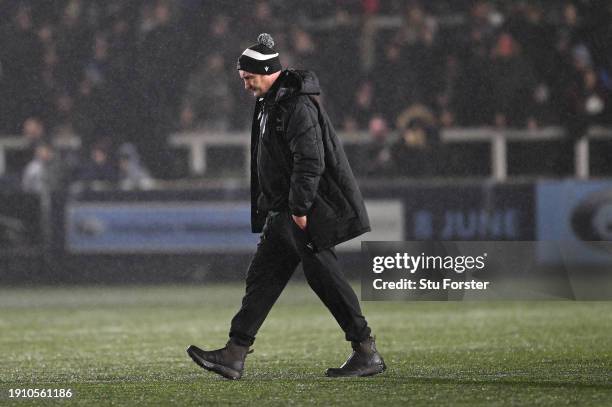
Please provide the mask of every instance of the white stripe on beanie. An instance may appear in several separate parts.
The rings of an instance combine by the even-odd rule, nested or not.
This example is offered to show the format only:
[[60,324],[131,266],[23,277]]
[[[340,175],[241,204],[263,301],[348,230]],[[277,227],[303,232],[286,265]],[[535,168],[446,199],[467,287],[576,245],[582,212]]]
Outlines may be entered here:
[[248,48],[241,54],[246,56],[259,61],[263,61],[271,59],[276,57],[280,54],[279,53],[269,54],[263,54],[259,52],[253,50],[249,48]]

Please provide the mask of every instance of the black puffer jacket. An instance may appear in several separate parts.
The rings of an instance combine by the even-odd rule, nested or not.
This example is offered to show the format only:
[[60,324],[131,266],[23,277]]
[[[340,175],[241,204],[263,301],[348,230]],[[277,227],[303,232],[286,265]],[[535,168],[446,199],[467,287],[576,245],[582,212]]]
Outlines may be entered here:
[[313,96],[320,93],[318,81],[314,73],[308,71],[286,70],[281,75],[265,97],[257,100],[254,114],[251,139],[251,182],[252,230],[256,233],[261,232],[268,211],[289,209],[293,215],[308,215],[307,232],[316,249],[327,248],[351,239],[370,230],[369,220],[362,197],[341,144],[326,113]]

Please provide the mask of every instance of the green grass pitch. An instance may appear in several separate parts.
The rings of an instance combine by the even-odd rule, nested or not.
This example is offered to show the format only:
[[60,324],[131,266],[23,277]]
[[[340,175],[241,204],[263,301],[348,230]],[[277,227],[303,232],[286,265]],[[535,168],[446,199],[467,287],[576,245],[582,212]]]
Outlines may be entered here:
[[[243,284],[214,284],[206,286],[165,287],[0,289],[0,405],[136,405],[140,406],[161,405],[201,406],[208,405],[334,405],[539,406],[612,406],[612,303],[538,302],[363,302],[364,312],[375,332],[378,346],[389,368],[382,376],[354,379],[332,379],[324,377],[325,368],[341,364],[351,351],[333,318],[303,282],[291,283],[263,325],[241,381],[227,381],[196,366],[184,352],[189,343],[209,348],[222,346],[226,340],[229,321],[237,309],[243,290]],[[70,400],[29,400],[8,398],[10,388],[71,388],[74,394]]]

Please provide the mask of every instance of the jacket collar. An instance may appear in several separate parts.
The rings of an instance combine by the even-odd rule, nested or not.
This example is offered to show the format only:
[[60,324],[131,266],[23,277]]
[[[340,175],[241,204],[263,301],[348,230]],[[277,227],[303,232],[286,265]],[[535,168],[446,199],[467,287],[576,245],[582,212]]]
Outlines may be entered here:
[[320,94],[320,88],[318,80],[314,72],[289,69],[282,71],[282,72],[265,96],[261,97],[259,100],[269,105],[274,104],[282,100],[301,95],[316,95]]

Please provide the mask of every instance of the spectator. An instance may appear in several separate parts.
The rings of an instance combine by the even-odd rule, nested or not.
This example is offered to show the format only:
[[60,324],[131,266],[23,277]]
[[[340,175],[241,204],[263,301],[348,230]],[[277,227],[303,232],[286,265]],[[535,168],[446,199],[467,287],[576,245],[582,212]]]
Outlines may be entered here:
[[401,131],[399,140],[392,147],[391,152],[393,171],[394,175],[413,177],[431,176],[435,174],[437,169],[437,157],[438,145],[437,136],[434,130],[430,127],[421,119],[415,118],[410,121],[406,128]]
[[581,76],[568,90],[566,97],[566,110],[564,116],[564,122],[571,138],[575,139],[583,136],[589,125],[600,123],[605,119],[604,115],[607,111],[609,102],[609,94],[603,86],[596,73],[592,68],[586,68]]
[[489,46],[494,41],[495,33],[499,26],[503,23],[504,17],[491,3],[491,1],[483,0],[477,0],[474,3],[469,12],[469,22],[467,26],[472,41],[478,44],[485,44],[485,46]]
[[402,26],[396,35],[396,40],[400,45],[409,47],[414,45],[421,41],[425,32],[429,32],[432,36],[436,29],[437,23],[434,17],[427,14],[422,5],[417,1],[411,1],[406,8]]
[[208,32],[202,45],[205,46],[198,51],[203,54],[207,54],[213,52],[221,53],[226,61],[230,60],[235,57],[233,54],[232,49],[239,48],[238,43],[239,41],[236,37],[236,33],[232,30],[230,25],[231,21],[227,15],[221,13],[214,16]]
[[280,61],[285,66],[290,66],[299,69],[315,69],[318,65],[318,56],[316,52],[317,49],[312,35],[304,29],[299,27],[294,27],[291,32],[291,41],[290,48],[292,52],[286,54],[291,56],[291,61]]
[[125,143],[119,147],[119,187],[124,190],[142,190],[151,189],[153,186],[153,181],[145,167],[141,164],[139,155],[134,145],[130,143]]
[[436,94],[438,90],[445,61],[440,61],[436,49],[436,37],[437,29],[435,23],[429,22],[418,12],[418,31],[414,32],[414,37],[410,35],[410,41],[404,46],[406,54],[406,61],[411,72],[412,77],[408,88],[403,90],[408,96],[403,103],[422,103],[430,107],[434,105]]
[[[244,14],[241,19],[241,25],[244,36],[243,38],[256,38],[259,33],[263,31],[276,32],[281,25],[281,21],[278,17],[274,15],[274,11],[269,0],[259,0],[255,2],[254,6],[248,8],[249,12]],[[245,48],[251,44],[245,43]]]
[[554,41],[554,30],[544,18],[543,10],[540,6],[532,4],[519,4],[510,15],[508,21],[505,25],[505,29],[510,33],[520,46],[525,59],[530,63],[534,70],[538,81],[544,81],[549,73],[553,70],[552,62],[554,49],[551,45]]
[[346,112],[343,122],[343,126],[344,130],[348,130],[363,129],[367,128],[370,117],[372,113],[373,106],[373,87],[371,81],[366,80],[359,84],[354,93],[354,98],[352,106],[350,110]]
[[54,35],[55,35],[54,28],[51,24],[45,22],[37,31],[39,39],[43,47],[43,64],[41,69],[40,96],[40,107],[39,111],[41,116],[48,125],[50,130],[54,130],[56,126],[56,112],[54,108],[54,100],[61,87],[61,82],[59,66],[59,59],[57,54]]
[[136,88],[136,99],[139,105],[132,107],[140,110],[132,128],[139,133],[133,137],[133,141],[156,176],[161,176],[166,173],[169,162],[166,149],[166,138],[172,126],[176,121],[180,99],[180,87],[176,85],[180,70],[181,43],[180,30],[177,25],[178,17],[178,9],[173,7],[176,3],[160,0],[155,3],[150,27],[144,26],[144,38],[139,45],[136,66],[137,79]]
[[204,61],[203,65],[197,68],[195,72],[191,74],[187,84],[181,114],[181,125],[182,129],[203,128],[223,131],[228,129],[234,103],[231,97],[230,86],[230,80],[235,79],[229,77],[229,73],[226,67],[226,63],[221,54],[211,54]]
[[[251,8],[238,9],[229,3],[205,4],[199,1],[174,2],[166,0],[132,2],[65,0],[58,2],[6,2],[0,20],[0,132],[16,134],[28,117],[40,118],[49,133],[77,133],[86,152],[101,136],[112,135],[114,146],[129,140],[137,145],[149,169],[159,177],[168,175],[172,163],[167,152],[166,136],[179,122],[185,130],[205,126],[223,129],[244,130],[248,116],[239,113],[253,107],[237,80],[232,79],[235,43],[249,45],[249,39],[264,31],[289,33],[276,36],[287,66],[307,65],[317,73],[327,93],[322,95],[334,121],[349,131],[366,130],[374,112],[379,112],[390,124],[405,106],[418,103],[434,111],[441,127],[498,125],[534,128],[544,125],[564,125],[571,134],[579,135],[592,123],[610,123],[612,109],[609,104],[612,81],[610,6],[606,1],[573,1],[536,3],[522,1],[494,2],[490,0],[433,2],[369,1],[344,0],[336,3],[331,12],[325,0],[306,6],[297,1],[256,0]],[[31,157],[12,157],[9,164],[20,163],[19,172]],[[222,79],[209,83],[201,79],[208,74]],[[219,95],[222,103],[208,103],[212,94]],[[250,35],[233,28],[245,26]],[[603,111],[596,114],[599,102],[603,102]],[[286,30],[288,20],[298,23]]]
[[59,73],[62,83],[62,87],[71,93],[75,91],[78,86],[88,54],[91,48],[92,37],[90,29],[82,19],[83,11],[83,3],[76,1],[68,1],[62,13],[61,19],[56,31],[56,49],[59,60]]
[[35,154],[33,159],[26,167],[23,173],[22,180],[22,188],[25,192],[29,192],[41,194],[48,193],[57,190],[62,186],[63,176],[63,170],[61,160],[57,158],[53,147],[45,142],[39,142],[35,148]]
[[412,80],[412,75],[401,47],[396,42],[386,43],[382,44],[383,51],[382,56],[376,60],[381,61],[376,65],[374,70],[376,73],[374,80],[375,98],[375,104],[378,111],[382,112],[386,120],[390,121],[395,119],[399,113],[399,109],[405,105],[406,93],[405,89],[409,87]]
[[458,73],[456,95],[454,101],[457,125],[470,127],[491,123],[494,114],[492,96],[493,81],[491,77],[491,65],[489,57],[487,30],[489,25],[478,28],[468,27],[469,33],[466,50],[461,57],[461,66]]
[[[327,89],[325,96],[327,101],[326,106],[329,110],[330,116],[335,123],[343,123],[343,114],[351,109],[353,102],[353,94],[347,89],[353,89],[361,74],[360,63],[360,53],[354,16],[346,9],[337,4],[334,14],[330,18],[334,23],[334,29],[325,31],[319,34],[315,40],[317,45],[318,61],[316,65],[310,68],[318,74],[323,89]],[[352,76],[346,74],[346,67],[351,67]]]
[[109,156],[109,150],[108,143],[102,142],[98,142],[92,147],[89,160],[82,165],[77,175],[78,180],[86,182],[91,182],[98,181],[110,183],[116,183],[118,179],[118,173]]
[[37,143],[45,141],[46,137],[45,124],[37,117],[32,116],[26,119],[22,126],[22,137],[31,145],[36,145]]
[[40,94],[41,84],[41,71],[43,59],[43,48],[33,26],[31,8],[21,3],[16,9],[12,24],[4,29],[0,39],[0,59],[3,77],[2,84],[3,84],[0,113],[0,118],[2,122],[2,130],[15,134],[18,130],[20,124],[29,116],[41,114],[44,109]]
[[533,102],[533,97],[536,83],[534,74],[529,64],[522,56],[520,46],[509,33],[500,33],[500,35],[492,52],[491,76],[493,87],[493,103],[495,111],[495,125],[499,127],[511,126],[520,127],[525,127]]
[[23,150],[15,151],[12,152],[11,163],[14,169],[21,173],[26,166],[33,158],[35,156],[36,146],[41,143],[48,143],[51,141],[47,134],[45,125],[39,117],[33,116],[27,118],[21,125],[21,137],[25,145]]
[[[53,116],[54,130],[57,133],[72,133],[76,131],[78,135],[86,139],[88,133],[85,132],[81,133],[76,124],[78,120],[76,113],[79,110],[74,108],[75,103],[73,98],[65,89],[57,93],[54,98],[53,104],[54,118]],[[77,96],[77,107],[81,109],[81,105]],[[92,116],[90,120],[96,120]],[[83,120],[87,120],[89,118],[83,118]]]
[[374,115],[369,123],[369,132],[370,140],[365,149],[365,175],[372,176],[381,176],[388,175],[391,168],[391,152],[388,138],[390,131],[386,121],[381,115]]
[[102,85],[95,85],[92,80],[86,77],[81,81],[74,104],[69,96],[65,95],[67,105],[63,108],[68,110],[66,113],[72,120],[75,131],[81,136],[82,141],[82,145],[87,151],[91,148],[95,141],[103,137],[107,134],[112,133],[112,129],[109,124],[109,111],[113,101],[109,99]]
[[556,48],[562,52],[566,52],[574,46],[578,40],[578,35],[580,28],[578,18],[578,12],[575,4],[568,2],[563,6],[563,15],[561,23],[558,26],[556,30]]
[[85,64],[84,71],[85,76],[94,86],[99,85],[103,85],[108,82],[112,72],[110,72],[109,55],[109,45],[106,37],[102,32],[97,32],[94,38],[94,42],[92,56]]

